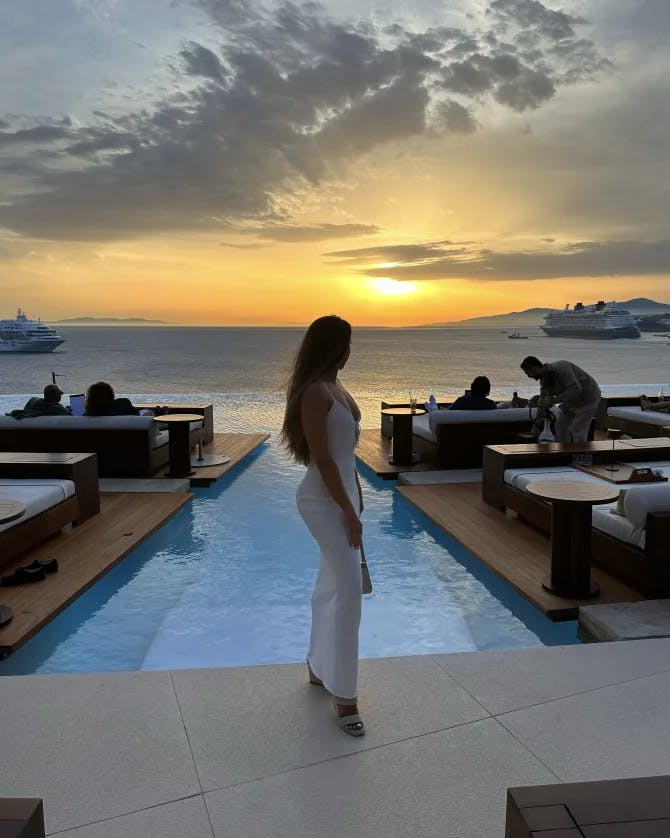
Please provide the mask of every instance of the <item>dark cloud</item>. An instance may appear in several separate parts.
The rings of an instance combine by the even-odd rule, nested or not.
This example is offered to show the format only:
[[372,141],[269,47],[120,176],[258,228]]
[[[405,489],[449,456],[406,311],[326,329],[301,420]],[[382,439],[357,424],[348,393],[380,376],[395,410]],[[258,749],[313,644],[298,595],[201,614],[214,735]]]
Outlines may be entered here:
[[304,226],[278,225],[241,229],[234,231],[241,234],[255,236],[262,239],[284,242],[304,242],[353,237],[376,234],[381,230],[374,225],[352,223],[346,224],[336,224],[324,223],[313,225]]
[[[0,142],[13,150],[3,163],[30,176],[0,207],[0,225],[27,235],[78,240],[139,236],[155,231],[224,229],[252,221],[263,226],[286,224],[285,195],[339,176],[358,156],[387,144],[438,131],[467,134],[478,128],[472,110],[487,95],[515,111],[539,107],[562,84],[596,70],[598,56],[592,42],[574,36],[580,19],[554,12],[535,0],[495,0],[489,4],[490,31],[435,27],[412,33],[398,25],[382,32],[369,23],[355,24],[333,20],[316,3],[279,5],[271,11],[245,0],[198,0],[214,22],[218,47],[187,40],[174,63],[174,93],[152,106],[119,117],[99,110],[90,124],[77,126],[54,119],[4,127]],[[51,155],[48,169],[41,164]]]
[[[408,264],[440,258],[448,254],[463,253],[463,246],[468,242],[455,242],[444,240],[439,242],[422,244],[380,245],[364,248],[326,252],[325,256],[334,257],[339,260],[357,264],[364,262],[402,262]],[[456,249],[444,249],[449,245],[457,245]]]
[[19,144],[35,144],[48,143],[57,140],[65,139],[70,136],[70,131],[64,127],[49,125],[39,125],[32,128],[22,129],[9,132],[0,132],[0,146]]
[[520,27],[524,30],[537,36],[556,41],[572,38],[575,33],[574,26],[585,22],[583,18],[547,8],[544,4],[536,0],[492,0],[487,13],[501,22],[506,27]]
[[197,43],[191,42],[180,54],[184,61],[186,74],[197,76],[202,76],[217,81],[222,81],[225,75],[223,67],[219,58],[212,51]]
[[[334,252],[326,255],[341,257],[348,264],[356,262],[362,275],[403,280],[438,280],[455,278],[480,281],[505,281],[549,279],[571,277],[598,277],[670,274],[670,239],[653,242],[627,241],[582,242],[571,244],[560,249],[508,252],[479,248],[446,249],[442,243],[402,245]],[[405,263],[389,267],[363,266],[372,261],[391,261]]]
[[471,112],[461,104],[451,99],[447,99],[438,105],[434,121],[438,128],[459,134],[469,134],[474,133],[477,129],[477,123]]
[[555,92],[555,85],[548,76],[541,72],[524,70],[522,74],[512,82],[499,85],[495,93],[495,99],[500,103],[506,105],[517,111],[523,111],[528,108],[537,107],[543,102],[551,98]]

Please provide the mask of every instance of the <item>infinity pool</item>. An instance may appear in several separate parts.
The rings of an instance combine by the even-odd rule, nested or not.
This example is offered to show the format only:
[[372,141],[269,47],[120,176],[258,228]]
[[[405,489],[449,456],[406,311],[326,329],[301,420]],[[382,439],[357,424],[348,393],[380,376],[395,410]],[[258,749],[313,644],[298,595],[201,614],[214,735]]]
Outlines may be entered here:
[[[0,674],[79,672],[249,665],[303,661],[308,642],[311,592],[316,576],[317,550],[295,510],[294,493],[302,474],[271,442],[211,488],[196,490],[194,500],[8,660],[0,663]],[[361,475],[366,501],[364,538],[375,593],[364,598],[360,645],[361,657],[374,657],[576,643],[576,623],[552,624],[392,490],[394,486],[363,470]]]

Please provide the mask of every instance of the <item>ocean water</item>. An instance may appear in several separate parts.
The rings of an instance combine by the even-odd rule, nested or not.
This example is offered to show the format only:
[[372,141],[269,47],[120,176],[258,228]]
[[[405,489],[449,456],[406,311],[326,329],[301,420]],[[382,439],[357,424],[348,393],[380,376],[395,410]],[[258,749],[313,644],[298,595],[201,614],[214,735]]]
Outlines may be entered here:
[[[56,374],[65,393],[80,393],[95,379],[110,380],[119,394],[156,403],[195,399],[214,402],[216,430],[270,431],[271,442],[214,488],[197,491],[193,502],[0,667],[0,674],[229,665],[297,661],[304,657],[309,625],[309,597],[316,568],[315,549],[294,508],[294,493],[303,471],[288,461],[275,440],[283,412],[283,387],[303,329],[72,328],[63,330],[68,342],[52,355],[0,355],[0,413],[21,405]],[[415,510],[386,484],[361,470],[366,497],[365,534],[376,593],[365,601],[360,654],[367,656],[445,652],[576,642],[574,624],[555,627]],[[408,330],[356,329],[351,358],[341,377],[362,406],[364,427],[379,427],[379,400],[408,400],[410,390],[421,401],[433,392],[441,400],[461,392],[476,374],[488,374],[500,399],[517,389],[529,395],[537,387],[518,370],[521,357],[532,353],[543,359],[570,358],[592,372],[604,387],[655,392],[668,375],[666,340],[650,337],[637,341],[596,342],[548,339],[539,333],[524,341],[512,341],[497,330]],[[270,526],[258,527],[258,510],[262,508]]]
[[[304,329],[290,328],[229,328],[129,327],[107,328],[72,327],[59,329],[67,341],[56,352],[44,355],[0,354],[0,394],[32,395],[40,391],[55,371],[64,393],[82,393],[93,380],[108,380],[120,395],[143,396],[168,393],[198,398],[207,393],[229,419],[228,428],[277,428],[281,422],[282,392]],[[378,426],[380,399],[408,401],[410,391],[422,402],[433,392],[440,401],[461,393],[475,375],[487,374],[492,381],[494,397],[510,397],[513,389],[529,395],[537,390],[518,367],[522,358],[530,353],[545,361],[566,357],[591,372],[602,385],[657,384],[670,381],[670,350],[667,339],[648,335],[639,340],[596,341],[548,338],[538,329],[526,330],[529,340],[511,340],[497,329],[354,329],[351,358],[341,377],[362,408],[364,427]],[[18,398],[10,404],[15,407],[22,399]]]

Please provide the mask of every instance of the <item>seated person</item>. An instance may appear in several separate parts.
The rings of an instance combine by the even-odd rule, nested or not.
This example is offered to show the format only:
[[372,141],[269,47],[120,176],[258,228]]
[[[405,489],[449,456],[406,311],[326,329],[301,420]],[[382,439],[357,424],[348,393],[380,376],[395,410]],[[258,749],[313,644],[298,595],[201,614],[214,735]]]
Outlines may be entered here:
[[7,414],[15,419],[34,418],[44,416],[49,416],[70,415],[70,409],[59,402],[61,402],[62,390],[55,384],[48,384],[43,391],[43,397],[34,397],[28,400],[23,409],[14,410]]
[[489,379],[485,376],[478,376],[471,382],[470,391],[466,391],[466,394],[460,397],[451,405],[450,410],[493,410],[497,409],[496,403],[488,398],[491,387]]
[[670,413],[670,400],[651,402],[647,396],[643,394],[640,397],[640,404],[642,411],[652,411],[657,412]]
[[128,398],[115,398],[115,394],[111,385],[105,382],[96,382],[89,387],[87,391],[84,409],[84,415],[89,416],[110,416],[133,415],[140,415],[139,411],[132,404]]

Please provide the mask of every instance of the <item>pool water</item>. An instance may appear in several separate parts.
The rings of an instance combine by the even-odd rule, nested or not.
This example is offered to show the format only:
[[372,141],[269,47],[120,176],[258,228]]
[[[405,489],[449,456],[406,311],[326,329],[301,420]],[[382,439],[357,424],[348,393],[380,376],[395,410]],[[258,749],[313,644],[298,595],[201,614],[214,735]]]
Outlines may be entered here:
[[[304,470],[290,463],[275,443],[271,441],[209,489],[195,489],[195,499],[17,652],[0,665],[0,674],[79,672],[229,666],[304,661],[310,627],[310,598],[316,575],[317,549],[296,511],[294,493]],[[383,482],[363,468],[360,474],[365,495],[364,540],[375,592],[364,600],[360,639],[361,658],[521,647],[576,642],[576,623],[553,624],[443,532]]]

